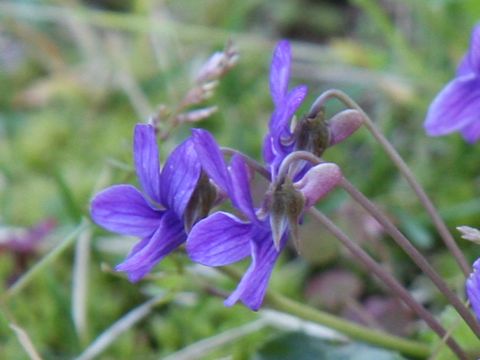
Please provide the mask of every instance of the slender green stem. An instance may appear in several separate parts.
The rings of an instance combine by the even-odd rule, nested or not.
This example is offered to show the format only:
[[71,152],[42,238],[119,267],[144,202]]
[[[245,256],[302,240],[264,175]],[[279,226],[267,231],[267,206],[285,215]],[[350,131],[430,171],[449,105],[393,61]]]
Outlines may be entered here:
[[364,251],[359,245],[354,242],[346,235],[328,218],[315,208],[310,208],[309,213],[317,220],[345,246],[365,267],[379,278],[384,284],[422,319],[426,322],[429,327],[442,339],[444,338],[450,349],[462,360],[468,360],[468,357],[454,339],[450,337],[445,329],[435,318],[435,317],[413,298],[409,292],[389,273]]
[[[421,343],[392,335],[357,324],[328,313],[319,310],[287,298],[286,297],[271,290],[268,290],[265,299],[267,305],[277,310],[294,315],[305,320],[312,321],[340,332],[354,339],[362,341],[381,347],[395,350],[409,356],[417,358],[425,358],[429,356],[430,352],[429,347]],[[231,278],[238,281],[241,277],[239,273],[230,267],[220,267],[219,270]]]
[[2,300],[6,301],[7,300],[14,296],[20,291],[36,276],[47,266],[66,250],[74,241],[81,232],[88,226],[88,222],[84,219],[56,248],[51,251],[44,257],[39,261],[26,273],[11,286],[5,293]]
[[421,343],[391,335],[363,326],[348,321],[330,314],[294,301],[274,292],[268,291],[266,297],[266,301],[269,306],[273,308],[296,316],[300,318],[320,324],[340,332],[354,339],[362,341],[381,347],[397,351],[405,355],[417,358],[427,358],[430,352],[429,347]]
[[412,172],[398,153],[378,129],[373,122],[360,106],[346,94],[339,90],[333,89],[325,92],[317,98],[310,110],[310,115],[317,113],[327,100],[331,98],[336,98],[349,107],[358,110],[363,116],[365,121],[365,125],[379,143],[411,187],[431,218],[433,223],[448,249],[449,249],[466,277],[470,274],[470,267],[464,256],[440,215],[422,187],[416,180]]

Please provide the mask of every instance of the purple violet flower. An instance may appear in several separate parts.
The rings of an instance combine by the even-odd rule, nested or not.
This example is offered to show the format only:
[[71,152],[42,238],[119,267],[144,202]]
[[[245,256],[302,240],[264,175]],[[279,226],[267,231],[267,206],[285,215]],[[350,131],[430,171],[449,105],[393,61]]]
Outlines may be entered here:
[[469,50],[464,56],[457,69],[456,77],[446,85],[433,101],[430,106],[427,115],[424,126],[428,135],[433,136],[441,136],[452,132],[459,131],[467,142],[473,143],[479,140],[480,136],[480,23],[473,28]]
[[144,124],[139,124],[135,127],[133,147],[136,171],[143,193],[133,186],[127,184],[115,185],[104,190],[96,195],[91,204],[91,216],[96,223],[110,231],[125,235],[136,236],[142,238],[133,248],[125,260],[116,266],[116,270],[127,272],[130,281],[135,282],[144,277],[161,259],[179,246],[185,241],[187,236],[184,227],[184,212],[195,189],[200,175],[201,170],[191,137],[175,148],[168,158],[162,170],[160,171],[159,153],[153,126]]
[[[233,205],[244,216],[240,218],[227,212],[216,212],[196,224],[189,234],[186,246],[187,252],[193,261],[209,266],[222,266],[237,262],[250,255],[252,260],[250,266],[234,292],[226,300],[224,305],[231,306],[239,300],[253,310],[258,310],[262,304],[272,270],[282,250],[286,244],[288,236],[288,227],[284,226],[282,233],[278,235],[278,241],[274,241],[268,210],[263,209],[255,210],[250,190],[250,180],[249,171],[241,155],[234,155],[228,168],[218,146],[213,137],[205,130],[195,129],[193,133],[193,141],[204,170],[216,185],[230,197]],[[333,188],[341,177],[339,168],[333,164],[322,164],[312,168],[315,173],[304,175],[317,184],[317,191],[312,190],[315,186],[308,185],[306,180],[292,184],[297,187],[303,196],[307,196],[304,209],[310,206]],[[320,165],[325,165],[330,177],[318,170]],[[311,177],[316,175],[322,184]],[[333,177],[337,181],[331,181]]]
[[263,150],[263,156],[266,163],[270,165],[274,178],[281,163],[286,156],[294,150],[294,144],[293,135],[291,129],[291,121],[294,114],[300,106],[307,94],[307,88],[304,84],[292,89],[289,93],[288,88],[291,66],[291,48],[287,39],[279,42],[274,51],[270,72],[270,90],[274,106],[274,110],[271,116],[269,124],[269,132],[264,139]]
[[466,291],[468,299],[476,316],[478,321],[480,322],[480,259],[477,259],[473,265],[473,271],[468,278],[466,282]]

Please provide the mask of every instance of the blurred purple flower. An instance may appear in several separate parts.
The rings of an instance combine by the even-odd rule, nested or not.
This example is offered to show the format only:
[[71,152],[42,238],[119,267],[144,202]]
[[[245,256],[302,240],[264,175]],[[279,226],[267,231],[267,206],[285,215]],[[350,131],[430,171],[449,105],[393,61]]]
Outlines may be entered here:
[[474,262],[473,267],[473,271],[470,275],[466,282],[466,291],[468,299],[477,318],[480,323],[480,258]]
[[7,229],[0,233],[0,253],[9,253],[15,258],[15,269],[9,277],[8,282],[10,284],[14,282],[27,268],[29,259],[35,256],[39,249],[41,242],[56,228],[57,224],[56,219],[45,219],[30,228],[14,230]]
[[134,154],[136,171],[143,193],[133,186],[125,184],[112,186],[97,194],[91,203],[91,214],[94,221],[101,226],[110,231],[125,235],[136,236],[142,238],[133,248],[128,256],[121,264],[117,265],[116,270],[127,272],[130,281],[135,282],[142,278],[163,258],[183,243],[186,239],[186,233],[184,229],[184,213],[197,184],[201,170],[192,141],[188,139],[173,150],[161,171],[154,127],[146,124],[140,124],[135,127],[133,150]]
[[428,135],[433,136],[441,136],[452,132],[459,131],[467,142],[472,143],[476,142],[480,137],[480,23],[473,28],[469,50],[464,56],[457,69],[456,77],[446,85],[433,101],[430,106],[427,115],[424,126]]
[[[251,309],[255,311],[259,309],[263,301],[271,273],[281,251],[285,247],[288,236],[288,227],[284,227],[278,236],[278,240],[274,241],[268,209],[255,210],[250,190],[250,183],[249,171],[241,155],[234,155],[228,167],[218,146],[211,134],[204,130],[196,129],[193,133],[193,141],[204,170],[218,187],[229,196],[234,206],[243,216],[246,220],[226,212],[216,212],[197,223],[189,234],[186,247],[189,255],[192,260],[207,266],[224,266],[241,260],[250,255],[252,260],[250,266],[234,292],[225,300],[225,305],[231,306],[239,300]],[[325,184],[318,184],[318,191],[313,191],[312,187],[301,181],[292,185],[300,187],[298,192],[307,197],[305,201],[306,207],[312,206],[319,197],[329,192],[336,183],[331,181],[331,177],[325,177],[315,166],[315,171],[319,179]],[[337,178],[341,177],[338,167],[332,172],[331,164],[321,164],[327,166],[328,173]]]
[[272,169],[272,177],[274,178],[282,161],[288,154],[294,150],[294,141],[291,129],[291,121],[293,116],[305,98],[307,93],[307,88],[304,84],[292,89],[289,93],[288,88],[290,75],[291,63],[291,48],[287,39],[279,42],[274,51],[270,72],[270,90],[274,106],[274,110],[271,116],[269,124],[269,132],[264,139],[263,150],[263,156],[265,161]]
[[55,219],[45,219],[28,229],[22,229],[18,232],[5,233],[5,239],[0,239],[0,252],[6,251],[18,254],[33,254],[37,251],[41,241],[55,229],[57,223]]

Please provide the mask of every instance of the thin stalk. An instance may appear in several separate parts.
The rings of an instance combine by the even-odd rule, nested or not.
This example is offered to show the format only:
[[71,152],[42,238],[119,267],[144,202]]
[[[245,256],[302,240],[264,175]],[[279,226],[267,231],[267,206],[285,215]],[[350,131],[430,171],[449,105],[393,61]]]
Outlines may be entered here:
[[346,94],[339,90],[333,89],[325,92],[317,98],[310,110],[310,115],[317,113],[327,100],[331,98],[336,98],[350,108],[358,110],[363,116],[365,121],[365,125],[387,154],[394,164],[399,170],[413,190],[431,218],[444,243],[451,252],[466,277],[470,274],[471,270],[469,265],[443,220],[421,185],[417,182],[413,174],[395,149],[377,128],[373,122],[357,103]]
[[[337,331],[354,339],[362,341],[381,347],[397,351],[405,355],[417,358],[425,358],[429,356],[430,352],[429,347],[424,344],[392,335],[361,325],[351,322],[336,316],[305,305],[285,297],[271,290],[267,290],[265,300],[267,305],[274,309],[294,315],[305,320],[312,321]],[[235,280],[239,280],[241,276],[238,272],[229,267],[219,267],[220,271]]]
[[311,208],[309,212],[313,217],[326,227],[328,231],[338,238],[343,245],[370,271],[376,275],[379,279],[383,281],[386,286],[420,317],[424,320],[427,324],[441,339],[446,338],[446,342],[450,349],[462,360],[468,360],[468,357],[453,338],[448,336],[448,334],[444,327],[420,304],[414,299],[411,295],[391,274],[386,271],[357,244],[346,235],[328,218],[315,208]]
[[412,260],[431,280],[438,289],[443,294],[469,326],[476,335],[480,338],[480,326],[466,306],[458,297],[447,285],[440,276],[425,258],[384,214],[365,196],[350,183],[347,179],[343,178],[340,184],[341,187],[369,213],[376,219],[391,236],[394,240],[405,252]]
[[234,155],[238,155],[242,156],[246,163],[252,168],[263,176],[268,179],[270,179],[270,172],[264,167],[255,160],[248,156],[235,149],[234,149],[227,147],[221,147],[221,151],[226,155],[230,156]]
[[[451,289],[447,285],[440,276],[425,258],[383,213],[365,196],[350,183],[347,179],[343,178],[339,185],[355,200],[376,219],[419,268],[426,274],[457,311],[476,335],[480,338],[480,326],[467,307]],[[305,151],[297,151],[288,155],[283,161],[279,171],[279,179],[286,174],[291,163],[300,160],[305,160],[310,162],[315,165],[321,163],[321,159],[310,153]]]

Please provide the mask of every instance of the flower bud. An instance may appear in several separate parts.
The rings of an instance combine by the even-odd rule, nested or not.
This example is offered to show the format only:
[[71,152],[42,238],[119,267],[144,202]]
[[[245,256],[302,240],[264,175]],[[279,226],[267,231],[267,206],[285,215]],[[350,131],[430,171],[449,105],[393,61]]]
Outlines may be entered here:
[[480,244],[480,230],[467,226],[460,226],[456,228],[461,232],[462,236],[461,235],[462,238],[473,242],[477,244]]
[[325,113],[323,108],[312,117],[306,116],[298,123],[296,131],[296,150],[301,150],[308,151],[319,157],[321,157],[323,153],[330,144],[331,142],[330,137],[330,131],[327,123],[325,120]]
[[322,163],[312,168],[298,181],[293,184],[294,188],[301,192],[305,200],[305,208],[307,209],[312,206],[321,198],[331,191],[342,179],[342,174],[340,169],[335,163]]
[[358,110],[348,109],[342,111],[338,113],[334,116],[328,121],[329,125],[330,133],[330,140],[329,147],[343,141],[352,134],[362,125],[364,120],[362,114]]
[[287,178],[283,184],[278,185],[276,189],[273,190],[270,214],[270,222],[274,244],[278,251],[280,248],[280,243],[288,223],[292,238],[298,250],[298,224],[299,218],[303,211],[305,203],[304,197],[301,192],[297,191],[293,185],[290,179]]
[[193,110],[177,115],[177,120],[179,123],[190,122],[190,123],[197,122],[209,117],[215,113],[218,109],[216,106],[209,106],[211,107],[202,108]]

